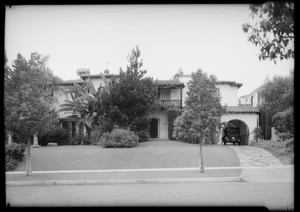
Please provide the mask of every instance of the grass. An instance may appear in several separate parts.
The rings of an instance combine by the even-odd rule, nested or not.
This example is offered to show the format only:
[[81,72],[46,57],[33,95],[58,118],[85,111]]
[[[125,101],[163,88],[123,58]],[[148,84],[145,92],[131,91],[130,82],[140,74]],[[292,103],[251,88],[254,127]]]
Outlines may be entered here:
[[[191,144],[175,141],[149,141],[147,142],[139,143],[135,148],[103,148],[99,146],[90,145],[68,146],[48,146],[41,148],[36,148],[32,149],[32,170],[38,171],[49,170],[86,170],[109,169],[120,169],[143,168],[167,168],[190,167],[198,167],[199,145],[195,144]],[[240,164],[238,158],[232,149],[223,145],[208,146],[204,146],[204,158],[206,167],[214,167],[239,166]],[[15,171],[25,171],[25,161],[24,161],[16,167]]]
[[252,142],[252,144],[250,145],[262,148],[270,152],[281,161],[281,163],[285,164],[286,165],[290,165],[294,164],[294,153],[293,149],[285,148],[287,141],[278,141],[266,140],[262,140],[257,142],[256,141]]

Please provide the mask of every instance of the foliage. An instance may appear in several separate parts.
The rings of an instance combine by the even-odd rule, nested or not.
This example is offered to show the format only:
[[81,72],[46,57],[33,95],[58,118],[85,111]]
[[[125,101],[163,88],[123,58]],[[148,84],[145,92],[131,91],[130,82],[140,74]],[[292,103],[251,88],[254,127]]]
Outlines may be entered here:
[[67,144],[72,145],[78,145],[82,144],[83,138],[85,136],[78,134],[76,134],[73,138],[72,135],[69,139],[69,143]]
[[101,125],[99,126],[98,126],[94,129],[91,131],[90,141],[92,145],[93,144],[95,145],[101,141],[101,136],[102,136],[104,132],[106,132]]
[[264,139],[269,140],[271,139],[271,130],[272,122],[272,118],[271,114],[270,109],[260,108],[259,111],[259,120],[260,126],[262,129],[264,137]]
[[13,69],[5,74],[7,74],[5,79],[4,106],[5,126],[7,130],[14,134],[16,133],[21,136],[27,141],[26,164],[26,176],[30,175],[31,171],[30,156],[32,136],[36,134],[42,134],[54,128],[56,123],[58,122],[57,114],[55,110],[52,106],[53,98],[53,92],[60,89],[60,87],[54,87],[54,84],[61,80],[57,76],[56,78],[47,66],[48,57],[43,57],[37,53],[32,53],[28,61],[20,54],[17,55],[17,59],[13,63]]
[[57,145],[67,145],[69,141],[69,131],[66,129],[58,128],[56,128],[48,132],[43,135],[39,136],[38,141],[39,145],[43,146],[47,146],[48,143],[57,143]]
[[99,109],[99,104],[101,104],[101,93],[107,86],[107,81],[105,76],[103,74],[102,79],[104,79],[104,85],[100,84],[97,92],[89,78],[88,80],[84,81],[83,85],[76,84],[66,91],[67,94],[70,94],[73,100],[65,100],[65,103],[60,106],[59,112],[68,111],[72,111],[74,117],[78,119],[76,125],[84,124],[89,137],[90,136],[91,130],[95,128],[98,123]]
[[263,4],[251,4],[249,8],[251,11],[252,19],[257,19],[254,25],[250,23],[243,24],[242,27],[244,32],[248,34],[248,41],[259,47],[261,52],[258,56],[259,60],[264,60],[268,59],[276,63],[277,59],[283,60],[284,59],[294,58],[294,3],[289,1],[274,1],[270,2],[267,2]]
[[285,132],[289,132],[293,134],[294,132],[294,111],[292,107],[282,112],[279,112],[274,115],[272,119],[273,125],[277,131],[281,133]]
[[205,143],[216,143],[216,135],[220,132],[221,128],[221,115],[225,112],[225,108],[221,106],[220,100],[220,96],[216,88],[216,80],[215,76],[209,76],[200,69],[195,73],[192,73],[192,80],[188,84],[188,88],[186,104],[186,109],[181,116],[177,117],[174,123],[174,131],[173,135],[177,140],[181,140],[185,142],[192,143],[197,143],[202,142],[203,138],[205,139]]
[[263,137],[263,132],[261,127],[255,127],[252,133],[253,133],[253,136],[256,141],[258,141],[258,139],[262,139]]
[[274,140],[262,140],[258,142],[252,142],[251,144],[252,146],[256,146],[264,149],[270,152],[276,157],[284,164],[286,165],[293,164],[294,162],[294,138],[291,138],[291,139],[279,142]]
[[182,114],[182,111],[180,110],[169,110],[168,113],[168,136],[170,140],[175,140],[175,137],[173,136],[174,128],[174,122],[176,118]]
[[6,145],[5,146],[5,170],[8,171],[14,170],[17,165],[23,160],[26,146],[23,144],[11,143]]
[[52,101],[53,99],[52,94],[55,89],[51,84],[60,80],[53,75],[49,68],[46,67],[47,57],[43,57],[37,53],[32,53],[31,57],[28,61],[20,54],[17,55],[17,59],[14,61],[13,68],[6,80],[4,108],[5,116],[5,127],[14,134],[15,132],[24,138],[29,138],[36,133],[41,134],[54,127],[54,124],[58,121],[56,112],[51,106]]
[[291,72],[289,76],[274,76],[273,79],[266,79],[265,83],[263,85],[260,95],[262,97],[263,101],[261,105],[259,107],[262,109],[266,109],[270,110],[271,114],[271,116],[274,116],[277,112],[281,112],[288,109],[289,108],[294,106],[294,79],[293,72]]
[[148,137],[149,123],[148,116],[150,112],[154,107],[154,104],[157,99],[158,91],[157,87],[152,78],[144,77],[146,70],[141,70],[143,62],[139,60],[141,53],[137,46],[136,49],[133,49],[128,59],[129,64],[126,71],[120,70],[118,80],[112,80],[107,91],[103,93],[101,100],[103,101],[100,109],[101,113],[100,118],[100,122],[108,124],[110,125],[106,127],[111,130],[114,125],[118,125],[122,128],[128,128],[132,131],[136,132],[140,137],[140,141],[145,141]]
[[101,143],[104,148],[110,148],[112,147],[117,148],[121,148],[123,147],[128,148],[136,146],[138,142],[139,138],[134,132],[126,129],[119,128],[115,128],[111,133],[107,132],[102,135],[101,139]]
[[180,67],[176,74],[171,78],[174,80],[179,80],[179,78],[183,76],[184,73],[181,67]]

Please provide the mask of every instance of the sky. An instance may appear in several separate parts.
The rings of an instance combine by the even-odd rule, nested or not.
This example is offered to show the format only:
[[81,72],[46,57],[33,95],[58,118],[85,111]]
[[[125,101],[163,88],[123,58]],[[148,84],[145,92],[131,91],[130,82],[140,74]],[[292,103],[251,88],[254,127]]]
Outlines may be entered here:
[[78,68],[89,68],[91,74],[98,74],[108,68],[112,74],[118,74],[120,69],[126,70],[128,56],[134,48],[139,47],[143,64],[142,68],[147,70],[147,76],[162,80],[169,80],[181,67],[185,75],[196,71],[200,69],[210,75],[215,75],[218,80],[233,81],[244,84],[238,91],[239,96],[248,94],[264,83],[267,77],[271,79],[274,75],[287,76],[294,67],[294,59],[280,61],[276,64],[270,61],[258,61],[259,48],[247,42],[247,36],[242,29],[242,24],[251,21],[249,5],[245,4],[211,5],[197,4],[195,5],[69,5],[54,6],[20,5],[6,8],[5,27],[5,49],[9,67],[16,58],[18,53],[29,59],[31,53],[37,52],[45,56],[49,55],[48,65],[55,75],[64,80],[79,79],[76,72]]

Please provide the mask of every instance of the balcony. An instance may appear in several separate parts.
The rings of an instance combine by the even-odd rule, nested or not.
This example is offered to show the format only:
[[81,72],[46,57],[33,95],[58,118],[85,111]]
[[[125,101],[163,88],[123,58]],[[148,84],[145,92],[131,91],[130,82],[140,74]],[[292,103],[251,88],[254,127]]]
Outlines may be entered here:
[[182,108],[181,101],[182,100],[160,100],[160,105],[165,108],[168,109],[180,109]]

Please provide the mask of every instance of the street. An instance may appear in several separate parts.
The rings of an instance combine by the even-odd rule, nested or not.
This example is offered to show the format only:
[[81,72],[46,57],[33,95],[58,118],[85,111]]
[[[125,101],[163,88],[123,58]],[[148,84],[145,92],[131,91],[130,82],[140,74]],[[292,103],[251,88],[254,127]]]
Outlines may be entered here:
[[101,206],[264,206],[271,210],[294,210],[294,182],[268,183],[259,183],[239,182],[223,183],[219,183],[167,183],[145,184],[113,184],[91,185],[62,185],[40,186],[6,186],[6,192],[7,202],[12,206]]

